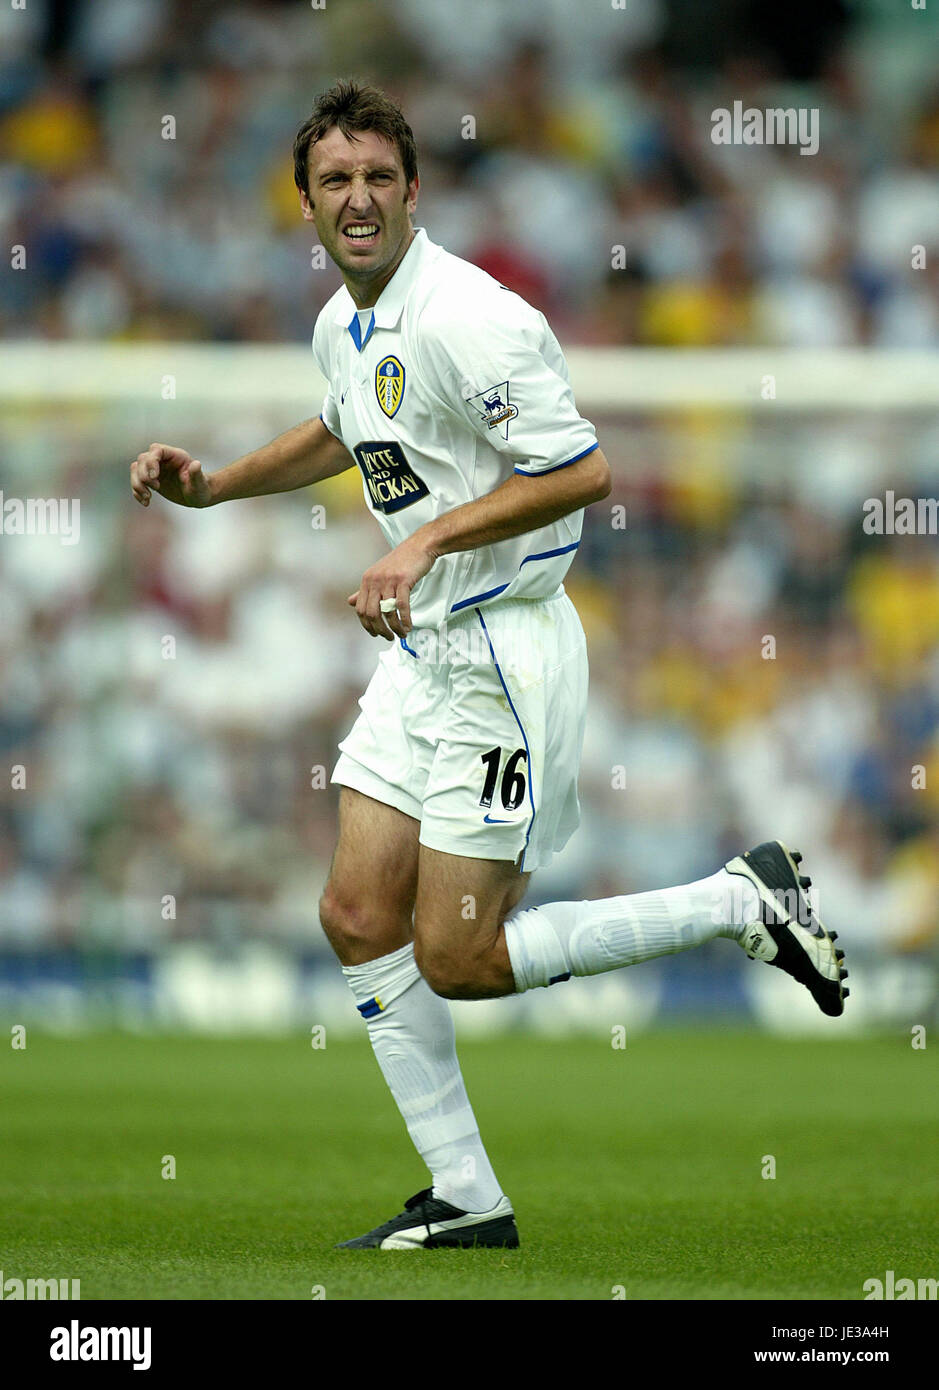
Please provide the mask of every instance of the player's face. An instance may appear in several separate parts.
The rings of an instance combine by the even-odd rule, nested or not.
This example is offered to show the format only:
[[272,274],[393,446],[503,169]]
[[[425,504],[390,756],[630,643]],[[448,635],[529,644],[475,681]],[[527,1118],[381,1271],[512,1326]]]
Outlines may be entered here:
[[309,199],[300,194],[304,218],[314,223],[323,246],[339,267],[354,299],[374,301],[371,296],[388,282],[414,235],[410,219],[417,205],[418,179],[407,185],[397,147],[376,132],[359,132],[350,139],[336,127],[311,147],[309,158]]

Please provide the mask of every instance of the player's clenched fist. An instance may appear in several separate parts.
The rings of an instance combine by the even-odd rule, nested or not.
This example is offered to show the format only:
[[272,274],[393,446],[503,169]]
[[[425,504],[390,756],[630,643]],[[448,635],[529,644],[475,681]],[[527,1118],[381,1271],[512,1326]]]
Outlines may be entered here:
[[425,526],[418,530],[365,572],[358,590],[347,598],[347,603],[355,608],[361,624],[370,635],[383,637],[389,641],[394,640],[390,633],[405,638],[412,628],[410,612],[410,591],[440,557],[431,545],[428,536],[429,528]]
[[201,464],[182,449],[154,442],[148,450],[139,455],[130,468],[131,485],[134,496],[144,506],[149,505],[152,490],[158,491],[166,500],[188,507],[204,507],[210,505],[213,499],[208,479],[203,474]]

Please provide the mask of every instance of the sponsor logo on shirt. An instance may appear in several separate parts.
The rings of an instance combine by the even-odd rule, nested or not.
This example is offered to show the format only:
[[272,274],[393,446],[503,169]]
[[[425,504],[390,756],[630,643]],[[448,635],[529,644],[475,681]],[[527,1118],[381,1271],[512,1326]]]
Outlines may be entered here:
[[485,422],[488,429],[502,428],[503,436],[507,440],[509,422],[518,416],[518,408],[510,403],[509,394],[510,382],[504,381],[492,386],[474,396],[467,399],[467,403]]
[[382,359],[376,367],[375,384],[377,398],[382,411],[388,418],[392,418],[400,408],[405,386],[405,368],[396,356],[390,355]]
[[363,474],[373,508],[385,514],[393,513],[412,504],[428,494],[428,488],[409,464],[399,443],[392,441],[363,441],[354,447],[353,453]]

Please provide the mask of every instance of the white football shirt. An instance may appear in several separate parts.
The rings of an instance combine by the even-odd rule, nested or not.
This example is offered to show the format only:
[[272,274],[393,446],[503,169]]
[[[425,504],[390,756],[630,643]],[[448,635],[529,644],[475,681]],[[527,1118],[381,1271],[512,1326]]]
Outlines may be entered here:
[[[435,517],[491,492],[514,472],[531,477],[570,465],[599,447],[594,427],[577,413],[565,359],[544,315],[479,268],[443,250],[420,228],[362,330],[362,315],[344,285],[324,306],[315,325],[312,352],[329,384],[321,419],[355,457],[362,474],[365,499],[392,548]],[[583,509],[546,526],[490,545],[442,556],[411,591],[411,614],[414,627],[437,627],[466,608],[518,597],[545,598],[557,592],[581,539]]]

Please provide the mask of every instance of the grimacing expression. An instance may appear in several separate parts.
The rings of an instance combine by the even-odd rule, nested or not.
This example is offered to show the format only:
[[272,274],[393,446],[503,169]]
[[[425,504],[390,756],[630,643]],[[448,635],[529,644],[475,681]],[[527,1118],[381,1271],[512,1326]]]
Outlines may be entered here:
[[300,199],[304,218],[314,223],[324,248],[345,275],[367,281],[380,277],[382,272],[395,265],[412,236],[410,218],[416,208],[419,179],[407,186],[397,146],[373,131],[357,132],[349,139],[335,126],[319,141],[311,145],[308,157],[309,200],[301,190]]

